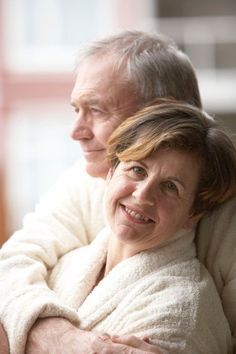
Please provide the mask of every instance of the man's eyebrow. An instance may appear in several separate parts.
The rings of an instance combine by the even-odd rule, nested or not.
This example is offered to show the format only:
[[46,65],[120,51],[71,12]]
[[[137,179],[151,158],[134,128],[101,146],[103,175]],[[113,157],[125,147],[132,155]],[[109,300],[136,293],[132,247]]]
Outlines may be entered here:
[[99,101],[99,98],[93,96],[87,95],[82,95],[76,99],[71,98],[71,104],[72,106],[76,106],[76,102],[81,102],[85,104],[94,105],[99,105],[97,104],[101,105],[102,103],[100,99]]

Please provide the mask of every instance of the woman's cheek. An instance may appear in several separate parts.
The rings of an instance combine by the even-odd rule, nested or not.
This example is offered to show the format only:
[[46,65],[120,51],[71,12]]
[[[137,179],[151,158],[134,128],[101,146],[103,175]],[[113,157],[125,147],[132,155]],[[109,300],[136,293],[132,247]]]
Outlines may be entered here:
[[117,177],[112,177],[112,179],[108,182],[106,194],[105,196],[106,206],[107,213],[111,213],[110,212],[115,210],[116,206],[120,203],[126,198],[132,195],[134,188],[131,183],[128,182],[126,178],[123,178],[123,176],[119,176],[116,178]]

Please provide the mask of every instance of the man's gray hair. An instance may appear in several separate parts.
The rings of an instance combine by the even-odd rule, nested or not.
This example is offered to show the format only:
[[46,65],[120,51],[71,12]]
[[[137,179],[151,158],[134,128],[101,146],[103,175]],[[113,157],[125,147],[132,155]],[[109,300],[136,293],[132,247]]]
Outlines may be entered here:
[[137,31],[124,31],[120,33],[94,42],[84,51],[81,60],[86,59],[91,56],[104,57],[108,55],[113,59],[114,65],[114,71],[120,74],[124,77],[134,90],[140,103],[140,107],[144,106],[156,98],[161,97],[168,97],[187,102],[200,108],[202,107],[198,84],[195,71],[187,55],[182,52],[176,45],[174,41],[160,34]]

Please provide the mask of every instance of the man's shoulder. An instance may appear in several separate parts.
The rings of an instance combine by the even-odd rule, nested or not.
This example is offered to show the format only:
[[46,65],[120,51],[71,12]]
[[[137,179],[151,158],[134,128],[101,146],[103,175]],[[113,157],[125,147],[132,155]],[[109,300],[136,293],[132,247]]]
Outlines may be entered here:
[[73,163],[73,164],[65,169],[59,177],[56,182],[52,187],[52,188],[60,186],[63,190],[64,188],[65,187],[71,189],[78,188],[83,190],[96,188],[97,189],[103,189],[105,185],[105,180],[101,178],[99,178],[93,177],[88,174],[86,170],[86,164],[85,159],[81,158],[77,160]]
[[235,235],[236,225],[236,198],[234,197],[225,203],[201,220],[198,230],[196,240],[199,259],[203,262],[214,277],[216,276],[214,269],[222,275],[228,274],[230,270],[235,263],[235,253],[231,251],[236,248],[236,239]]
[[229,200],[203,218],[200,223],[201,226],[200,231],[202,233],[207,230],[216,230],[216,228],[222,230],[227,230],[232,227],[235,231],[236,221],[236,197],[234,197]]

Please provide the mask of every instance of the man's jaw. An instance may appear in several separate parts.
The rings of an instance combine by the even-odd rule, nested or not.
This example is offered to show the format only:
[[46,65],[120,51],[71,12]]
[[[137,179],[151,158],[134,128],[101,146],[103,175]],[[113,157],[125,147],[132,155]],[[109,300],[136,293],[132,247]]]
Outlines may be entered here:
[[89,175],[93,177],[97,177],[99,178],[106,179],[109,170],[109,166],[106,162],[105,157],[101,158],[97,158],[96,160],[90,160],[85,158],[86,164],[86,170]]

